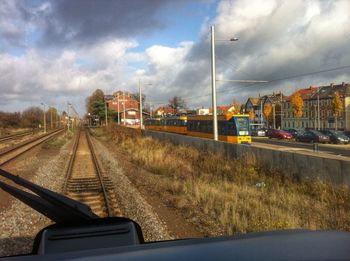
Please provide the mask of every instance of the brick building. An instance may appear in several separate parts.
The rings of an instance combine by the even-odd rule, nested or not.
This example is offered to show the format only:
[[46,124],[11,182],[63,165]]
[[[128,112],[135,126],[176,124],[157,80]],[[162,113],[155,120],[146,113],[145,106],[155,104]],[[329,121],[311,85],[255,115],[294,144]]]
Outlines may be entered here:
[[[342,84],[334,85],[333,83],[327,86],[311,87],[300,90],[304,103],[304,112],[301,118],[295,118],[290,101],[291,96],[286,97],[283,102],[283,128],[294,128],[301,129],[305,128],[316,129],[335,129],[335,119],[332,108],[332,102],[335,92],[339,92],[343,105],[344,110],[342,111],[337,120],[337,128],[343,130],[350,130],[350,84],[342,82]],[[318,119],[318,99],[319,101],[319,122]]]
[[[123,98],[123,92],[121,91],[117,91],[110,97],[106,100],[108,108],[113,111],[118,113],[119,111],[119,118],[121,123],[123,124],[125,119],[126,124],[131,125],[139,124],[140,117],[139,108],[139,103],[135,96],[129,92],[124,92],[125,98],[124,96],[125,100]],[[124,114],[124,103],[125,105],[125,117]],[[143,112],[143,115],[147,114],[148,115],[147,113]],[[118,108],[119,105],[119,110]]]

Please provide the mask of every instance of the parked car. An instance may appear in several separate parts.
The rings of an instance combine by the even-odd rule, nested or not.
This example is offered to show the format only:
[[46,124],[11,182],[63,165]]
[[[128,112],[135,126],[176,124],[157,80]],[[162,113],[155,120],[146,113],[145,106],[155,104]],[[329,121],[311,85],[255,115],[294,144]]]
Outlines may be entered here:
[[349,137],[346,136],[343,132],[334,130],[322,130],[321,132],[329,137],[331,143],[337,144],[340,143],[346,144],[349,143]]
[[257,136],[262,137],[266,135],[266,133],[264,129],[254,129],[256,130],[252,130],[251,133],[252,136]]
[[345,136],[346,135],[349,139],[350,137],[350,131],[345,131],[343,132]]
[[296,141],[307,142],[314,142],[325,143],[329,143],[330,140],[328,136],[321,133],[321,132],[313,130],[309,130],[297,135],[296,140]]
[[290,129],[292,128],[288,129],[285,129],[284,131],[291,134],[294,139],[298,134],[298,131],[295,129]]
[[269,129],[267,133],[267,136],[270,138],[287,139],[292,139],[292,135],[290,133],[280,130],[273,129]]

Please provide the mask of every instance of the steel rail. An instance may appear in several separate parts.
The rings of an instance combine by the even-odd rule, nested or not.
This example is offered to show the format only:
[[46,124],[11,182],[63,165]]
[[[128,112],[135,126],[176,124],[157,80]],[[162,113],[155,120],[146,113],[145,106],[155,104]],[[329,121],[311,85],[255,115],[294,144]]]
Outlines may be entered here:
[[34,143],[42,139],[41,141],[37,143],[32,146],[29,146],[29,147],[10,158],[0,163],[0,167],[1,166],[15,159],[21,155],[37,146],[50,139],[62,132],[65,129],[59,129],[44,135],[42,135],[33,139],[30,140],[19,144],[9,148],[10,149],[5,150],[0,152],[0,158],[16,150],[18,150],[32,143]]
[[94,164],[101,186],[103,194],[103,198],[104,196],[108,216],[112,218],[113,214],[107,193],[103,179],[101,170],[98,162],[97,157],[94,150],[93,144],[92,144],[89,131],[87,131],[85,130],[89,148],[93,157]]
[[66,195],[67,191],[67,188],[70,177],[71,179],[73,167],[75,161],[75,157],[77,150],[79,142],[80,136],[80,131],[78,131],[76,137],[73,147],[73,149],[72,156],[70,157],[67,169],[65,181],[63,187],[63,191]]
[[0,137],[0,142],[6,141],[8,140],[12,140],[18,137],[25,136],[31,134],[32,134],[36,131],[32,130],[30,131],[22,132],[9,135],[3,136]]

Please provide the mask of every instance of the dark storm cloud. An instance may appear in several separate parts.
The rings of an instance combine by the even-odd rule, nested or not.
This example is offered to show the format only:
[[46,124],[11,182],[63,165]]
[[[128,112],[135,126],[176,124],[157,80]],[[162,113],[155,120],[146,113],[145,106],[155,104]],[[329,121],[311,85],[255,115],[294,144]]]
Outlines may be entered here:
[[44,29],[42,42],[47,45],[55,45],[62,44],[66,45],[79,44],[91,44],[97,40],[112,37],[121,38],[133,36],[137,34],[147,35],[158,29],[164,27],[163,23],[157,19],[157,13],[165,6],[170,4],[170,0],[149,0],[145,1],[139,0],[122,0],[118,1],[110,0],[102,0],[98,1],[94,0],[61,0],[59,1],[51,1],[51,6],[50,11],[46,14],[43,25]]
[[30,14],[27,7],[27,3],[23,1],[17,0],[11,1],[0,1],[0,51],[2,51],[8,47],[16,47],[23,46],[23,40],[25,37],[27,26],[30,20]]

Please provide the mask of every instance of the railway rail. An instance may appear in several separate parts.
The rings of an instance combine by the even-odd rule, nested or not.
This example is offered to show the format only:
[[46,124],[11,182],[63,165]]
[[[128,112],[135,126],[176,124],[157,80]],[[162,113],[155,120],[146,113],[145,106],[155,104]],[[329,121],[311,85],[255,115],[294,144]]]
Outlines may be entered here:
[[69,197],[89,205],[93,212],[101,217],[114,216],[120,214],[114,190],[113,184],[108,177],[104,176],[98,160],[90,137],[90,133],[84,128],[77,133],[73,148],[73,152],[68,164],[66,178],[64,185],[63,192]]
[[15,159],[24,153],[35,147],[48,140],[61,133],[65,129],[59,129],[46,134],[45,134],[12,146],[13,147],[6,148],[0,151],[0,167],[11,161]]
[[34,133],[35,131],[33,130],[29,130],[31,131],[27,131],[13,134],[9,135],[3,136],[0,137],[0,142],[2,142],[15,139],[19,137],[26,136]]

